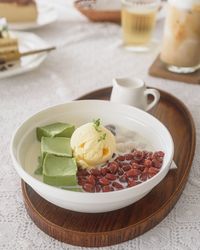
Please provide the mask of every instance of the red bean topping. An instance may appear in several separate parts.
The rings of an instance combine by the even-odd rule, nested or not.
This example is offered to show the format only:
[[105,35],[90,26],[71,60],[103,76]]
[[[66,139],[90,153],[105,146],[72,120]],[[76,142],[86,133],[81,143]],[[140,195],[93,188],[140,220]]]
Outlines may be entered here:
[[86,182],[85,178],[78,178],[78,184],[82,186],[86,183]]
[[102,190],[103,192],[107,192],[114,191],[114,188],[110,186],[106,185],[108,186],[103,186]]
[[124,174],[123,176],[119,177],[119,181],[122,182],[127,182],[127,178]]
[[118,161],[124,161],[125,160],[125,156],[123,155],[119,156],[117,158]]
[[137,183],[135,180],[129,180],[128,183],[128,187],[132,187],[138,184]]
[[87,176],[77,176],[78,180],[86,180]]
[[152,173],[148,173],[148,177],[151,178],[157,174]]
[[132,160],[134,158],[133,155],[134,154],[126,154],[125,156],[125,160]]
[[119,176],[123,175],[124,173],[123,169],[119,168],[121,169],[118,169],[118,172]]
[[148,171],[148,173],[153,174],[155,174],[159,172],[160,171],[156,168],[152,167],[150,167]]
[[114,174],[107,173],[105,177],[106,178],[109,180],[116,180],[117,176],[113,175]]
[[158,151],[157,153],[160,157],[164,157],[165,153],[161,151]]
[[80,169],[77,174],[79,176],[88,176],[89,174],[89,172],[85,169]]
[[107,172],[106,168],[101,168],[101,173],[104,177],[105,176]]
[[138,169],[139,167],[139,165],[133,161],[130,163],[132,163],[131,168],[134,169]]
[[152,165],[152,161],[151,160],[147,160],[147,158],[144,162],[144,165],[150,167]]
[[143,165],[139,165],[138,169],[143,172],[145,168],[145,166]]
[[101,186],[100,185],[96,185],[95,190],[96,192],[100,192],[101,190]]
[[95,176],[97,176],[101,175],[101,171],[98,169],[95,168],[91,169],[90,173]]
[[121,168],[125,171],[127,171],[131,169],[131,166],[128,164],[125,165]]
[[99,178],[99,183],[104,186],[111,184],[110,183],[110,181],[104,177],[100,179]]
[[161,167],[161,162],[157,161],[159,160],[153,159],[152,162],[154,167],[159,168]]
[[143,171],[143,173],[148,173],[148,169],[150,168],[146,167],[145,168]]
[[77,176],[82,176],[80,169],[79,171],[78,169]]
[[118,163],[114,161],[115,162],[110,163],[108,167],[110,173],[111,173],[115,174],[117,171],[119,167],[119,164]]
[[142,173],[140,177],[141,181],[146,181],[148,178],[148,174],[146,173]]
[[132,176],[126,177],[129,179],[138,180],[138,175],[134,175],[136,176]]
[[94,192],[95,191],[95,187],[92,185],[88,183],[87,183],[83,185],[83,189],[87,192]]
[[144,150],[143,153],[146,158],[148,154],[148,151]]
[[145,151],[140,151],[133,149],[130,154],[126,154],[118,156],[115,160],[111,159],[112,160],[106,162],[100,169],[96,168],[89,170],[78,167],[77,176],[78,184],[83,187],[83,190],[87,192],[108,192],[125,188],[122,184],[126,184],[126,187],[132,187],[140,183],[145,181],[158,173],[163,164],[164,152],[160,151],[154,153]]
[[137,161],[141,161],[143,157],[143,152],[139,151],[134,151],[133,156],[135,161],[136,160]]
[[163,156],[164,153],[160,151],[159,152],[155,152],[153,155],[153,158],[160,159],[158,158],[163,159],[164,155]]
[[82,180],[78,180],[78,184],[81,186],[82,186],[87,182],[83,180]]
[[153,152],[148,152],[147,157],[147,158],[151,159],[152,155],[153,157]]
[[158,157],[157,160],[161,163],[163,163],[163,157]]
[[128,171],[127,174],[128,177],[137,176],[141,174],[141,171],[136,169],[132,169]]
[[119,190],[119,189],[123,189],[124,188],[122,184],[121,186],[121,184],[117,182],[113,182],[112,185],[114,187]]
[[159,156],[161,155],[157,152],[155,152],[152,157],[152,158],[157,160],[161,162],[163,161],[163,156]]
[[87,177],[86,182],[89,183],[94,186],[95,184],[95,177],[92,175],[91,175]]

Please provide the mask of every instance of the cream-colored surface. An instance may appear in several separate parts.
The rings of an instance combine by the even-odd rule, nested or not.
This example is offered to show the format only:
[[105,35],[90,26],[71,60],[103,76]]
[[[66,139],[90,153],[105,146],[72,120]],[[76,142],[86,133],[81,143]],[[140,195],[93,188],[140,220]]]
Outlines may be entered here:
[[111,132],[103,126],[99,126],[96,130],[94,123],[87,123],[76,129],[71,138],[71,146],[73,150],[73,153],[79,165],[80,165],[85,168],[91,168],[105,162],[111,158],[113,153],[116,151],[116,145],[115,138]]
[[1,17],[5,17],[8,21],[9,22],[29,22],[36,21],[37,19],[37,8],[36,4],[22,5],[18,5],[14,3],[0,3],[0,15]]

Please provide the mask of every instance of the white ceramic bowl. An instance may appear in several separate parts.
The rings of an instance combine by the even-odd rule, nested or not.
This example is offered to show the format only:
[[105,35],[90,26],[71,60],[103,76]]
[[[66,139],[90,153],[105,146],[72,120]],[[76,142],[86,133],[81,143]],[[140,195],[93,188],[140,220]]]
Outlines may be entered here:
[[[93,213],[110,211],[130,205],[143,197],[165,177],[170,167],[173,158],[174,150],[173,141],[170,134],[164,125],[155,118],[149,114],[136,108],[126,105],[112,103],[107,101],[90,100],[72,102],[52,107],[42,111],[36,114],[23,123],[14,134],[11,143],[11,154],[15,168],[21,178],[33,188],[37,193],[50,202],[58,206],[75,211]],[[104,124],[116,124],[124,127],[139,133],[146,137],[151,143],[155,150],[163,150],[165,154],[163,165],[159,173],[152,178],[137,186],[118,191],[105,193],[92,193],[68,191],[48,185],[35,178],[33,173],[37,166],[37,158],[40,154],[40,144],[36,138],[36,127],[49,124],[55,122],[68,122],[78,126],[82,124],[93,120],[95,118],[101,118]]]

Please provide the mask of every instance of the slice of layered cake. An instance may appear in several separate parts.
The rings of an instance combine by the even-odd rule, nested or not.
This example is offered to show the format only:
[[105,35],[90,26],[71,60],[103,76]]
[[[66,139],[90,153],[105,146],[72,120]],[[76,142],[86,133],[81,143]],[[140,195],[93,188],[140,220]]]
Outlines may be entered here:
[[33,0],[0,0],[0,16],[6,18],[8,22],[14,22],[12,23],[23,22],[33,22],[37,20],[37,17],[38,15],[36,2]]
[[9,61],[13,61],[19,58],[19,54],[18,43],[17,39],[11,36],[8,30],[7,22],[6,22],[5,18],[0,18],[0,63],[4,63]]

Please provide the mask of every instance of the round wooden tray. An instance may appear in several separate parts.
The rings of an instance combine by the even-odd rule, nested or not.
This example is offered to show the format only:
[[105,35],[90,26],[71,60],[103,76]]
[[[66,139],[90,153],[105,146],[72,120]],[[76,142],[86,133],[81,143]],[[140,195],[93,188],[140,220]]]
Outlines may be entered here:
[[[134,204],[122,209],[106,213],[92,214],[80,213],[67,210],[58,207],[48,202],[39,196],[32,188],[22,181],[22,189],[26,208],[28,213],[37,226],[49,235],[61,241],[74,245],[92,247],[108,246],[132,239],[137,236],[142,234],[156,225],[169,213],[179,198],[187,181],[193,158],[195,149],[195,129],[193,120],[188,110],[183,103],[173,96],[161,90],[161,99],[152,114],[167,126],[171,133],[175,144],[175,151],[174,160],[179,168],[170,171],[161,183],[154,188],[148,195]],[[93,92],[82,97],[79,99],[109,99],[111,88],[107,88]]]

